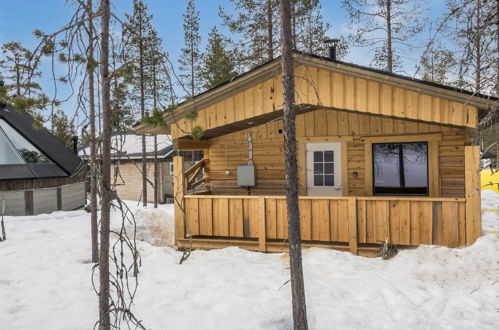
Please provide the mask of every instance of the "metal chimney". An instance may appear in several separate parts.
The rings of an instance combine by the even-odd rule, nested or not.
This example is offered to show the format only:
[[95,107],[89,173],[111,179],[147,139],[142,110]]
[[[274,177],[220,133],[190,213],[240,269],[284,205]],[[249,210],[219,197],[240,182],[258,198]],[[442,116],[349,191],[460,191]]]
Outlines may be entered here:
[[327,39],[323,41],[325,42],[324,43],[329,46],[328,49],[328,57],[333,60],[336,60],[337,50],[337,46],[340,39]]
[[78,136],[76,135],[72,137],[73,143],[73,151],[77,156],[78,152]]

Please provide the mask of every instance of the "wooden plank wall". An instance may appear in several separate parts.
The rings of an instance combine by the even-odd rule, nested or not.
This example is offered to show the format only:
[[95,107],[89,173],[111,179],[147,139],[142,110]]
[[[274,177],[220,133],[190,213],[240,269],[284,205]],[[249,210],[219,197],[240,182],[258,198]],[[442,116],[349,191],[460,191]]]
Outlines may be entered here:
[[[397,117],[458,126],[476,127],[478,118],[478,108],[450,100],[413,91],[396,86],[369,80],[311,66],[300,65],[295,68],[296,102],[300,104],[308,104],[380,115]],[[200,126],[206,130],[243,120],[282,109],[282,76],[276,76],[237,92],[198,110],[198,117],[194,122],[184,118],[180,119],[175,125],[171,125],[172,136],[176,138],[188,135],[194,126]],[[342,125],[339,130],[345,130]]]
[[[303,196],[299,199],[302,240],[312,242],[324,242],[347,243],[355,247],[359,244],[377,244],[381,241],[387,239],[394,244],[409,246],[424,244],[444,245],[450,247],[466,246],[467,230],[474,225],[466,225],[466,199],[440,198],[369,197],[315,197]],[[287,214],[284,196],[253,197],[249,196],[187,196],[185,199],[186,217],[190,234],[195,238],[205,237],[243,239],[257,239],[264,242],[274,240],[284,240],[288,238]]]
[[[296,116],[297,139],[333,137],[353,137],[346,147],[348,170],[348,190],[345,194],[351,196],[367,196],[364,190],[366,177],[365,168],[366,146],[361,140],[362,136],[393,135],[412,135],[434,133],[442,133],[442,140],[437,142],[440,183],[440,197],[464,197],[464,146],[469,143],[466,133],[466,129],[383,117],[343,111],[321,109]],[[210,161],[206,168],[210,178],[208,186],[214,194],[248,194],[248,190],[238,187],[236,181],[236,165],[248,163],[248,132],[252,131],[254,161],[256,168],[257,185],[249,191],[253,195],[284,195],[284,151],[282,129],[282,121],[276,121],[271,123],[233,133],[210,140],[210,147],[206,154]],[[304,158],[299,156],[300,170],[304,171]],[[356,171],[357,177],[353,177]]]
[[477,108],[439,97],[425,94],[385,83],[380,83],[366,79],[315,67],[316,66],[300,65],[295,70],[296,91],[297,97],[298,103],[303,103],[356,111],[437,123],[448,124],[460,126],[477,127]]

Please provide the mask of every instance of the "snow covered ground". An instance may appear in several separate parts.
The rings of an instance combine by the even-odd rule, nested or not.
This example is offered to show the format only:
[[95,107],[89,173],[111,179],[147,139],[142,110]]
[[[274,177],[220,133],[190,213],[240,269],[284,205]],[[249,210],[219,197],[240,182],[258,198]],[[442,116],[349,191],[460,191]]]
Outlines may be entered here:
[[[348,253],[316,248],[304,251],[304,265],[309,323],[311,329],[496,329],[499,322],[499,237],[489,232],[469,248],[459,249],[428,246],[400,252],[394,259],[387,261],[354,256]],[[288,260],[286,254],[264,254],[232,248],[212,251],[195,251],[184,265],[177,264],[181,254],[172,248],[155,246],[172,240],[172,206],[163,206],[158,210],[146,210],[132,206],[137,217],[142,261],[135,311],[149,329],[289,329],[291,325],[290,287],[286,282],[288,278]],[[90,282],[91,273],[89,215],[81,210],[29,217],[6,217],[8,241],[0,243],[0,329],[91,329],[97,319],[97,299]],[[497,232],[499,220],[498,210],[499,194],[483,193],[484,230]],[[118,225],[118,216],[114,214],[114,226]]]

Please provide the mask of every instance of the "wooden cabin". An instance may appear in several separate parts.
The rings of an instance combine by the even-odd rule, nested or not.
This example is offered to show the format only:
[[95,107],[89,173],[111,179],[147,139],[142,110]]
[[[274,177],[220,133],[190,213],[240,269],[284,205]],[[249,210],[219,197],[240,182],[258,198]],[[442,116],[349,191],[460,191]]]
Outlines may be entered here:
[[[297,147],[299,177],[301,233],[304,246],[330,247],[362,254],[373,254],[382,239],[402,247],[431,244],[455,247],[471,245],[480,235],[479,148],[472,143],[480,115],[487,109],[489,99],[469,92],[313,55],[294,53]],[[215,248],[235,245],[244,248],[263,251],[278,251],[286,249],[287,225],[285,191],[282,78],[280,72],[280,60],[276,59],[206,92],[180,105],[174,113],[165,113],[164,118],[169,127],[160,132],[172,134],[175,150],[203,150],[205,158],[189,169],[183,168],[181,156],[175,159],[176,239],[178,247]],[[199,125],[204,132],[202,139],[192,139],[190,132]],[[204,181],[206,189],[201,193],[191,194],[188,190]],[[140,132],[158,133],[157,129],[141,124],[135,128]],[[195,109],[198,114],[195,120],[186,119],[185,114]],[[194,180],[202,167],[205,177]]]

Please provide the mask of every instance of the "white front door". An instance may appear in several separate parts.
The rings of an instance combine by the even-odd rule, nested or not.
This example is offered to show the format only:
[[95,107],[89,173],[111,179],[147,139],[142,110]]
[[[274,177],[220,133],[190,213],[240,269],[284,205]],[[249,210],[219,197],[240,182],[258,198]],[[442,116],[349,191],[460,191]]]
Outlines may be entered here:
[[341,145],[338,141],[334,143],[308,143],[306,146],[306,152],[307,188],[307,194],[313,196],[342,196],[341,175]]

